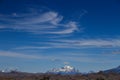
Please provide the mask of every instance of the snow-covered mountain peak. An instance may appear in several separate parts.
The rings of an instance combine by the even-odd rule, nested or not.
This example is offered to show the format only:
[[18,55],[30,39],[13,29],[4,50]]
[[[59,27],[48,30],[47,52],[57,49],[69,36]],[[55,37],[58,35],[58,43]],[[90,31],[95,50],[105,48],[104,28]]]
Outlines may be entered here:
[[67,69],[71,69],[69,70],[75,69],[71,66],[65,65],[64,68]]
[[65,73],[69,74],[70,73],[71,74],[78,73],[78,69],[77,71],[74,67],[66,65],[64,67],[58,68],[54,68],[51,70],[47,72],[54,73],[58,73],[67,74]]
[[74,67],[66,65],[64,67],[60,68],[59,67],[59,71],[63,71],[67,72],[75,70],[74,69]]

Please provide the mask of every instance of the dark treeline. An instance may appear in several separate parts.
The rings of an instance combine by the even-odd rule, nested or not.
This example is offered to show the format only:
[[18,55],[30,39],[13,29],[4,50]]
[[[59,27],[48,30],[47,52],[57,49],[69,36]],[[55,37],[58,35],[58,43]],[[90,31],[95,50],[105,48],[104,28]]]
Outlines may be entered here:
[[105,73],[101,71],[101,72],[96,73],[82,74],[71,75],[67,75],[53,74],[49,74],[45,73],[47,74],[38,73],[32,74],[34,73],[26,73],[18,72],[4,73],[0,73],[0,80],[120,80],[120,74],[116,73],[111,73],[113,72],[109,73]]

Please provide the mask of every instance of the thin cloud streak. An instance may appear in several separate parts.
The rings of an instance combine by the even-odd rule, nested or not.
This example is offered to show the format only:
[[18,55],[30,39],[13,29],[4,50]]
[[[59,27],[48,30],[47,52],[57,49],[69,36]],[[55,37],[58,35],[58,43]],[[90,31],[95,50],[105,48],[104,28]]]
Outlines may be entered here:
[[19,58],[32,59],[42,59],[42,56],[29,55],[20,53],[13,52],[7,51],[0,51],[0,56],[11,57]]
[[41,59],[54,61],[53,60],[53,59],[63,61],[73,61],[86,62],[93,62],[92,59],[91,59],[87,57],[81,57],[77,58],[79,57],[74,57],[62,55],[56,55],[52,56],[54,55],[48,56],[40,56],[32,55],[28,55],[20,53],[18,53],[7,51],[0,51],[0,56],[9,57],[18,58],[31,59],[39,59],[37,60]]
[[49,47],[45,46],[25,46],[21,47],[13,48],[14,49],[20,50],[19,49],[21,50],[22,49],[48,49],[52,47],[47,46]]
[[[19,53],[8,51],[0,51],[0,56],[9,57],[18,58],[31,59],[38,59],[51,60],[52,61],[54,59],[61,60],[62,58],[63,62],[65,60],[80,61],[91,61],[86,58],[80,58],[79,60],[75,57],[71,57],[63,55],[56,55],[52,56],[54,55],[48,56],[42,56],[38,55],[40,56],[36,55],[31,55],[27,54]],[[64,58],[63,59],[63,57],[64,57]]]

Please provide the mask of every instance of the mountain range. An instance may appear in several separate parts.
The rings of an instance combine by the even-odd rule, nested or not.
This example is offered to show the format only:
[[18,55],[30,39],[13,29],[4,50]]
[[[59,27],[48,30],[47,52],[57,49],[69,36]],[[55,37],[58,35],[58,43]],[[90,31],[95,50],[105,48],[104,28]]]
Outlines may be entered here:
[[[76,74],[80,73],[79,70],[78,70],[71,66],[65,65],[64,67],[58,68],[54,68],[48,71],[47,73],[61,74]],[[120,73],[120,66],[118,66],[118,67],[106,70],[105,70],[101,72],[108,73]]]
[[[46,73],[59,74],[77,74],[82,72],[79,72],[79,70],[71,66],[65,65],[64,67],[58,68],[54,68],[46,72]],[[102,71],[104,73],[116,73],[120,74],[120,66],[110,69]],[[0,70],[0,73],[8,73],[15,72],[19,73],[19,71],[15,70],[5,71],[7,70]]]

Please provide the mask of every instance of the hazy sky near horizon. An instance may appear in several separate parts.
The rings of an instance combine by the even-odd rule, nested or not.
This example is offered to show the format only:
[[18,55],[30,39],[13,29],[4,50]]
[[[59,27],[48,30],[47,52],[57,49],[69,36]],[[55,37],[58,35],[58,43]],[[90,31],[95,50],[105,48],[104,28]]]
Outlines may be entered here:
[[17,68],[18,70],[30,72],[44,72],[52,68],[57,67],[57,68],[62,66],[66,63],[75,67],[82,72],[103,70],[115,67],[119,65],[120,59],[120,0],[65,0],[0,0],[0,70],[5,68],[12,69]]

